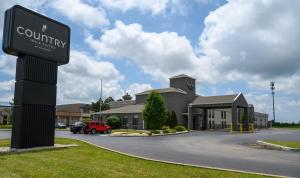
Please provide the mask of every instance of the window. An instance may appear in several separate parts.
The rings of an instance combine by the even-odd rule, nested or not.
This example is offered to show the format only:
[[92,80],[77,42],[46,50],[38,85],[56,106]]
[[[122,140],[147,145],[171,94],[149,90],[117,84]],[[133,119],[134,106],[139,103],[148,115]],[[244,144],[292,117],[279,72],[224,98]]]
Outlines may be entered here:
[[211,121],[209,121],[209,129],[211,129]]
[[215,116],[215,113],[213,109],[212,111],[212,118],[216,117]]
[[122,128],[127,128],[127,126],[128,118],[126,117],[125,116],[122,120]]
[[212,121],[212,129],[215,129],[215,121]]
[[[223,120],[223,111],[221,111],[221,117]],[[223,126],[223,121],[222,124]]]
[[211,110],[208,110],[209,114],[209,118],[211,118]]
[[224,119],[226,119],[226,111],[224,111],[224,115],[223,113],[224,116]]
[[138,118],[133,118],[133,124],[134,126],[138,125]]

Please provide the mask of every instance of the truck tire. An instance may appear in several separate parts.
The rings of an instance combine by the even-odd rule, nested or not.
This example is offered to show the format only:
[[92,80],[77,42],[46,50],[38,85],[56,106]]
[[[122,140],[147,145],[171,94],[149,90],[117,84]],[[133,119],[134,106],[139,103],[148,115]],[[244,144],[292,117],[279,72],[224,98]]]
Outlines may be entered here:
[[91,132],[92,134],[96,134],[96,129],[92,129]]

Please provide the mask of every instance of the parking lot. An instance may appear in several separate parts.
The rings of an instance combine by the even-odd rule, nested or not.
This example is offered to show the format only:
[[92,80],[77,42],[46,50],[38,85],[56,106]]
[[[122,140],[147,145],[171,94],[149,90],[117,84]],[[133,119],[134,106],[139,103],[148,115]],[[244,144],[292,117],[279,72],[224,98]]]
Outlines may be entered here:
[[[231,169],[264,173],[291,176],[295,177],[300,176],[300,153],[284,151],[259,149],[249,147],[249,145],[260,139],[289,140],[296,140],[300,141],[300,131],[286,130],[262,130],[255,133],[247,134],[233,134],[225,132],[207,131],[196,131],[186,134],[170,136],[148,137],[111,137],[107,135],[98,134],[94,135],[85,135],[73,134],[67,131],[56,131],[56,136],[61,137],[74,138],[84,140],[101,146],[139,156],[156,159],[191,164]],[[0,138],[10,138],[10,132],[8,131],[0,131]]]

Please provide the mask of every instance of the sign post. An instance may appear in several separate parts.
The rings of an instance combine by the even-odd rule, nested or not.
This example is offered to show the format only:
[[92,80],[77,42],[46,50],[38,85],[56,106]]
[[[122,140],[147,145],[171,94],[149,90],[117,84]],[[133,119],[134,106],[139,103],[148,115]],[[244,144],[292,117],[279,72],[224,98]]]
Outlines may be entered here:
[[54,146],[55,118],[56,94],[57,74],[58,66],[69,62],[70,40],[70,27],[44,16],[23,7],[16,5],[9,9],[5,13],[5,22],[3,34],[3,49],[6,53],[17,56],[16,77],[13,113],[14,117],[11,141],[11,148],[20,149],[41,146]]

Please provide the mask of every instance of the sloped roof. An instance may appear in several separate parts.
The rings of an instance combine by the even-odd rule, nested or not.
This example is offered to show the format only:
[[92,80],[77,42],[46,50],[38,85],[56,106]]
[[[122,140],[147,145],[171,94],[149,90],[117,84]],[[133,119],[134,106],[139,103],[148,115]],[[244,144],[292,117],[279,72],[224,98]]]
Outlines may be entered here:
[[159,93],[176,93],[187,94],[186,92],[178,88],[175,88],[171,87],[169,88],[155,89],[149,90],[136,94],[137,95],[142,95],[149,94],[153,91],[155,91]]
[[72,104],[66,104],[60,105],[56,105],[56,111],[61,111],[76,112],[80,112],[80,108],[90,108],[91,106],[90,104],[80,103],[74,103]]
[[233,102],[238,95],[239,94],[235,94],[231,95],[227,95],[211,96],[199,96],[190,104],[194,105],[211,104],[228,104],[233,103]]
[[144,109],[144,105],[142,104],[139,104],[135,105],[127,105],[122,107],[116,108],[111,109],[100,112],[96,112],[92,114],[118,114],[135,113],[142,113],[143,109]]
[[134,105],[136,101],[134,100],[127,100],[123,101],[115,101],[109,102],[110,109],[111,108],[116,108],[128,105]]
[[195,79],[185,74],[179,74],[181,75],[174,76],[168,79],[184,78],[188,78]]

